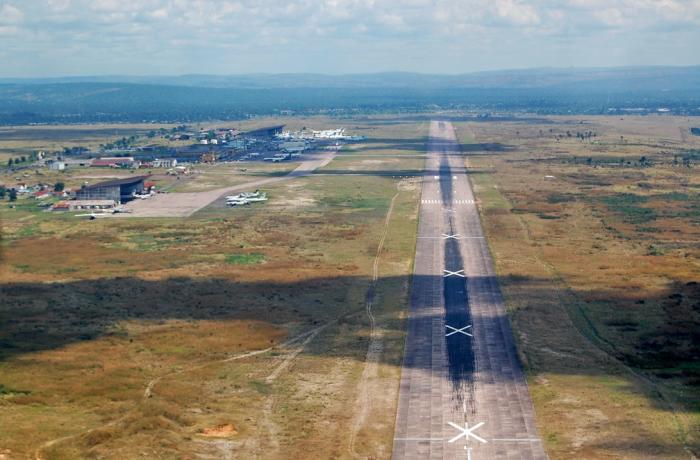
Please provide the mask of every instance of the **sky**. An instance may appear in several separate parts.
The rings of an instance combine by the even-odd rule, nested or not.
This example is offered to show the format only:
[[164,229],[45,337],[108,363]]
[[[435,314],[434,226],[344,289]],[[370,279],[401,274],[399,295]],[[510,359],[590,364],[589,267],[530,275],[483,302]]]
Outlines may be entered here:
[[0,77],[49,77],[79,75],[154,75],[280,73],[320,73],[333,74],[402,71],[451,74],[487,70],[542,67],[597,67],[639,65],[700,65],[700,0],[235,0],[0,0]]

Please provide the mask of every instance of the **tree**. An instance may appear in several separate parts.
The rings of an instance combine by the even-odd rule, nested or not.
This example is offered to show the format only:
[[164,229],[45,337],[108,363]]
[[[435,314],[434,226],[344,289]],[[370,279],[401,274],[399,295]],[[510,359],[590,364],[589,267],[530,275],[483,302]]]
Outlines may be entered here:
[[6,195],[7,191],[6,187],[1,185],[0,186],[0,199],[4,199]]
[[62,192],[65,188],[65,184],[62,182],[58,182],[54,184],[54,191],[58,192]]
[[17,192],[15,188],[11,188],[9,192],[9,199],[12,203],[13,202],[17,200]]
[[10,159],[8,159],[7,163],[9,169],[11,167],[13,163],[13,159],[11,157]]
[[26,162],[27,159],[26,156],[21,156],[20,159],[21,162]]

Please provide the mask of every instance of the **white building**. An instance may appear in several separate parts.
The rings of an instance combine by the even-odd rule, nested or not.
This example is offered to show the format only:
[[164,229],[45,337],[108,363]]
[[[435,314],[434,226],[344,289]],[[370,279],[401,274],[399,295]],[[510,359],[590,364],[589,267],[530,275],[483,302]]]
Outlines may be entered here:
[[60,160],[53,160],[55,161],[51,161],[47,162],[47,167],[48,165],[49,170],[62,171],[66,169],[66,164],[64,161]]

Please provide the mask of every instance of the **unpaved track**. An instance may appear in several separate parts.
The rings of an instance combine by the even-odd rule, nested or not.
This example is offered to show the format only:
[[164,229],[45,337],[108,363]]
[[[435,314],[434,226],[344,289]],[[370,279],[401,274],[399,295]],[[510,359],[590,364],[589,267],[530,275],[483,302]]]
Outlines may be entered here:
[[396,193],[392,198],[385,220],[383,232],[377,247],[376,255],[374,260],[371,285],[368,290],[365,308],[370,324],[370,340],[363,372],[358,385],[358,394],[355,421],[349,435],[348,450],[354,457],[362,457],[356,451],[356,443],[357,435],[367,421],[367,417],[371,404],[371,394],[381,394],[381,382],[369,382],[377,379],[379,372],[379,363],[383,348],[383,330],[377,328],[375,317],[373,313],[373,308],[376,296],[376,287],[379,276],[379,264],[388,232],[396,199],[400,193]]
[[326,152],[311,155],[295,169],[285,176],[275,177],[256,180],[242,184],[201,192],[166,193],[156,195],[146,200],[134,200],[124,206],[132,212],[116,215],[120,217],[187,217],[227,194],[251,190],[266,185],[309,175],[315,170],[324,166],[331,162],[335,156],[335,152]]

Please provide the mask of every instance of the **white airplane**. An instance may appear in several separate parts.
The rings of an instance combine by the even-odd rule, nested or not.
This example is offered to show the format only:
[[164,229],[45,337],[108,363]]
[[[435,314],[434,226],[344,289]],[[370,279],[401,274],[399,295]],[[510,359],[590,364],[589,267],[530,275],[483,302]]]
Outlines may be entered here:
[[263,202],[268,200],[268,199],[265,193],[256,190],[255,192],[243,192],[237,195],[226,196],[226,201],[229,206],[245,205],[256,202]]
[[133,212],[133,209],[126,208],[123,206],[118,206],[114,208],[112,212],[116,214],[117,213],[129,213]]
[[85,217],[89,219],[90,220],[94,220],[98,218],[102,218],[111,216],[107,213],[100,213],[90,212],[92,213],[80,214],[74,216],[77,217]]
[[226,205],[231,207],[236,206],[244,205],[248,205],[251,203],[246,199],[236,199],[232,200],[228,200],[226,201]]
[[234,195],[226,196],[227,201],[228,199],[235,200],[233,199],[251,198],[258,197],[262,195],[264,196],[266,194],[263,192],[259,192],[261,191],[257,190],[254,192],[243,192],[236,195]]

